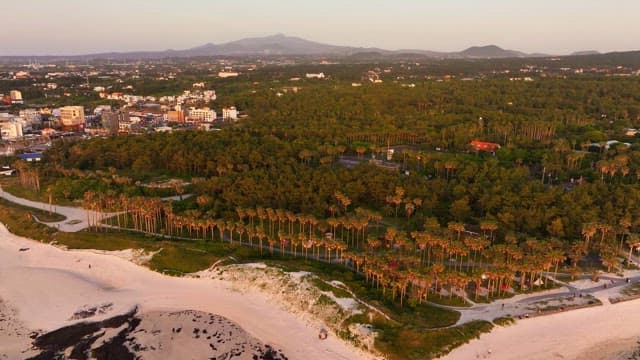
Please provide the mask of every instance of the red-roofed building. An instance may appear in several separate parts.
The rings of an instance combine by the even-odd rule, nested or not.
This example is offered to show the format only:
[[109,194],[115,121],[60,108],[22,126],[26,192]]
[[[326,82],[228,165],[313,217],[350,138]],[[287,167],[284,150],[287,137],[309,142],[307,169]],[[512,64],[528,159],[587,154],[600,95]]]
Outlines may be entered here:
[[475,140],[470,143],[470,144],[472,148],[476,151],[480,151],[495,152],[502,147],[497,143],[485,142]]

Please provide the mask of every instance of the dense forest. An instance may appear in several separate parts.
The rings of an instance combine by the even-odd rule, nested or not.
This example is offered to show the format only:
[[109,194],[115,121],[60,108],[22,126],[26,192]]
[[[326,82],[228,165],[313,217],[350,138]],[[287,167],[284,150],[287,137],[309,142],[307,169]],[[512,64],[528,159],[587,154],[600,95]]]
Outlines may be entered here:
[[[435,265],[459,275],[462,262],[488,261],[502,271],[495,284],[509,279],[508,273],[520,273],[520,287],[533,284],[534,274],[562,264],[577,269],[583,255],[595,254],[605,269],[621,268],[616,257],[638,242],[634,233],[640,226],[640,148],[636,136],[626,130],[640,124],[640,81],[637,77],[617,78],[603,76],[579,78],[540,78],[530,82],[493,79],[466,81],[416,81],[414,88],[391,82],[353,87],[350,82],[335,80],[301,83],[298,90],[278,93],[279,89],[259,83],[243,84],[233,96],[233,103],[246,111],[248,118],[214,133],[192,131],[57,142],[46,154],[46,164],[39,172],[48,178],[44,186],[57,198],[84,199],[86,205],[98,209],[127,210],[134,216],[131,226],[149,231],[201,237],[239,233],[240,241],[252,242],[260,234],[278,245],[313,244],[327,253],[339,249],[357,265],[365,261],[375,281],[386,282],[384,256],[396,253],[395,268],[433,274]],[[184,179],[189,184],[178,192],[194,193],[193,197],[169,206],[143,202],[144,184],[158,177]],[[490,141],[502,145],[495,153],[474,151],[469,145],[472,140]],[[406,272],[393,278],[411,281],[419,289],[425,287]],[[389,162],[383,162],[390,148],[395,150]],[[332,232],[332,241],[323,240],[325,232]],[[457,261],[453,266],[445,261],[454,257]],[[464,272],[476,274],[471,265]]]

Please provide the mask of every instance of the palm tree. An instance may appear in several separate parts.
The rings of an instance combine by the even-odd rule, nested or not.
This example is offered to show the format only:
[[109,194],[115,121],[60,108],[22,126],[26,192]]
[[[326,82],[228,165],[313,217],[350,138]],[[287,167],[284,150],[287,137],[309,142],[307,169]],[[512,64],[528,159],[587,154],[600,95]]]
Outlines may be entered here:
[[566,257],[563,251],[559,249],[554,249],[549,255],[551,260],[554,265],[555,263],[555,268],[554,273],[557,278],[559,264],[565,261]]
[[227,223],[223,220],[219,220],[216,222],[216,226],[218,229],[220,237],[220,241],[223,242],[224,240],[224,232],[227,227]]
[[629,247],[628,259],[628,263],[631,264],[631,258],[633,250],[636,249],[640,248],[640,237],[639,235],[634,233],[629,236],[626,241]]
[[257,230],[256,236],[258,237],[260,250],[260,253],[262,256],[263,252],[263,240],[265,239],[266,235],[263,228],[261,228]]
[[485,220],[480,223],[481,231],[482,229],[483,233],[488,230],[490,233],[490,237],[489,237],[492,243],[494,240],[494,233],[498,228],[498,226],[496,222],[492,220]]
[[49,210],[49,214],[53,213],[52,212],[52,206],[53,194],[53,190],[52,186],[47,186],[46,191],[48,195]]
[[345,195],[342,193],[338,191],[337,190],[334,194],[334,196],[338,202],[342,205],[344,213],[345,214],[347,213],[347,209],[350,204],[351,204],[351,200]]
[[384,236],[384,238],[387,242],[386,247],[391,248],[394,244],[394,242],[398,234],[397,230],[396,229],[392,227],[388,227]]
[[593,237],[595,234],[597,230],[597,225],[594,223],[586,223],[588,224],[584,224],[581,232],[586,244],[585,243],[586,248],[589,248],[590,241]]
[[275,238],[271,237],[268,237],[267,241],[268,241],[270,253],[273,255],[273,248],[276,242]]
[[238,233],[239,237],[239,243],[242,244],[242,238],[245,233],[247,233],[247,229],[246,225],[243,222],[239,222],[235,224],[235,228]]
[[457,233],[457,240],[460,240],[461,233],[464,231],[465,231],[464,223],[458,222],[449,222],[447,226],[448,229],[452,231]]
[[405,212],[407,216],[409,219],[414,212],[415,210],[415,204],[411,202],[409,202],[405,204]]
[[229,220],[226,224],[226,228],[227,228],[229,232],[230,242],[232,245],[233,241],[233,235],[235,228],[236,230],[236,225],[234,222],[230,221]]

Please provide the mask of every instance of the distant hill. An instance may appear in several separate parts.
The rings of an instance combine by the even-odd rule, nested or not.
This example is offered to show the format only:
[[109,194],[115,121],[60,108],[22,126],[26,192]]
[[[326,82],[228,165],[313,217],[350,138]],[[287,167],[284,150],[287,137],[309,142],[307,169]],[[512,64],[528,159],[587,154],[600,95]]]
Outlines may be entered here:
[[217,56],[221,55],[225,56],[244,55],[314,55],[329,54],[350,55],[356,52],[366,52],[372,49],[367,49],[339,46],[329,45],[311,41],[296,37],[291,37],[280,34],[270,36],[251,38],[247,38],[218,45],[210,43],[202,46],[182,51],[181,56],[197,56],[208,55]]
[[510,50],[506,50],[499,47],[495,45],[489,45],[487,46],[474,46],[462,51],[458,53],[457,52],[458,56],[468,58],[503,58],[526,57],[527,54],[518,51]]
[[571,56],[578,56],[595,55],[599,55],[600,53],[600,52],[593,50],[588,50],[584,51],[577,51],[572,53]]
[[[514,50],[507,50],[495,45],[479,46],[474,46],[459,52],[439,52],[426,50],[410,49],[393,51],[376,48],[338,46],[311,41],[297,37],[287,36],[282,33],[270,36],[247,38],[220,44],[209,43],[188,49],[139,52],[116,52],[68,56],[0,56],[0,60],[26,60],[30,59],[63,60],[116,59],[144,59],[177,58],[212,56],[289,56],[293,55],[310,56],[344,56],[362,58],[393,56],[419,56],[444,59],[466,58],[475,59],[541,57],[550,56],[543,54],[528,54]],[[581,51],[571,55],[592,55],[598,52],[590,51]]]

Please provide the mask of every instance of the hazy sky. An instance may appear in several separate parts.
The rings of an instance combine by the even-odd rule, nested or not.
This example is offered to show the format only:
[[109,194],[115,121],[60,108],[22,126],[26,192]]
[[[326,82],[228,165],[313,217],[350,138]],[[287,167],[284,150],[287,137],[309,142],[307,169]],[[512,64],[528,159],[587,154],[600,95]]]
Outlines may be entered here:
[[3,2],[0,17],[4,35],[0,41],[0,55],[73,54],[112,51],[181,49],[202,45],[209,42],[221,43],[247,37],[279,33],[337,45],[374,46],[389,49],[423,49],[443,51],[456,51],[475,45],[494,44],[515,50],[561,54],[582,50],[610,51],[640,49],[640,0],[340,0],[104,0],[15,0]]

